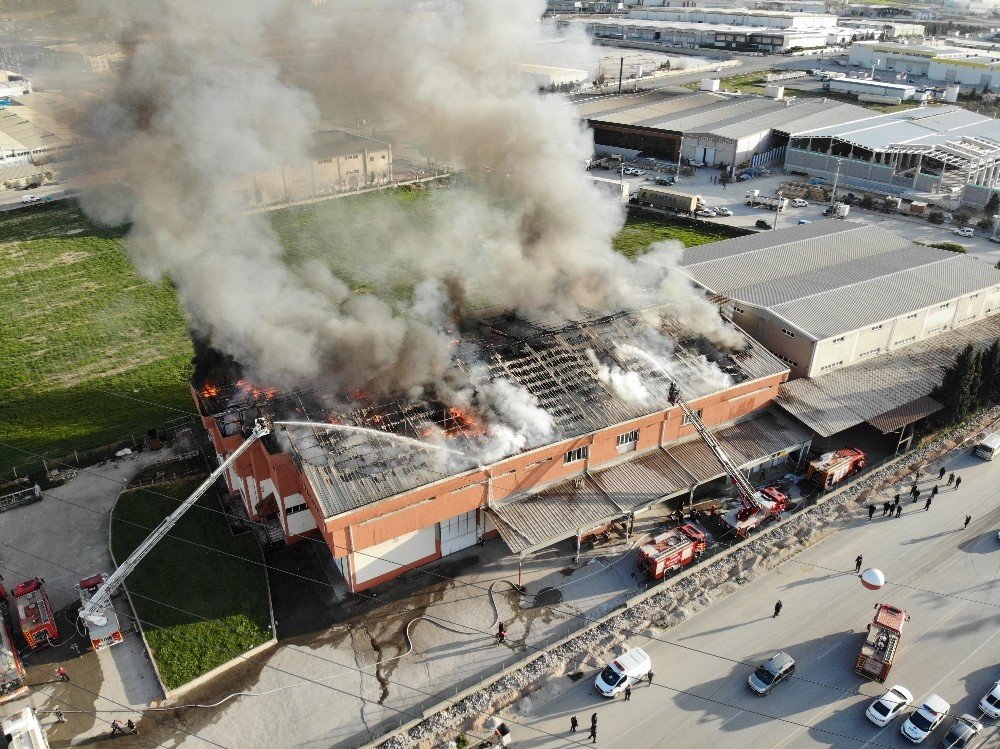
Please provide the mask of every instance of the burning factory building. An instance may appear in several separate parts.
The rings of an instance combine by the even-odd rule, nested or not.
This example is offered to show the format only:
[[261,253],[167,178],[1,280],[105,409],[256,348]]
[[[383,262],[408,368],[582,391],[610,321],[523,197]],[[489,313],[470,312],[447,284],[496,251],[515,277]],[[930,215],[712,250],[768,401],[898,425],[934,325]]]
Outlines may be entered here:
[[234,361],[208,356],[198,357],[191,390],[220,459],[233,452],[261,412],[275,423],[274,433],[253,446],[227,473],[229,490],[240,497],[249,517],[291,544],[308,535],[322,536],[351,591],[360,591],[498,534],[512,552],[523,555],[570,538],[580,539],[673,497],[693,496],[695,488],[724,474],[681,410],[669,401],[670,384],[676,383],[685,402],[715,434],[735,462],[748,472],[805,453],[810,434],[779,414],[772,403],[789,369],[769,352],[726,322],[726,334],[739,345],[728,352],[687,330],[665,307],[555,322],[487,311],[456,325],[451,344],[451,364],[440,387],[387,396],[361,390],[336,392],[320,379],[277,391],[244,381]]

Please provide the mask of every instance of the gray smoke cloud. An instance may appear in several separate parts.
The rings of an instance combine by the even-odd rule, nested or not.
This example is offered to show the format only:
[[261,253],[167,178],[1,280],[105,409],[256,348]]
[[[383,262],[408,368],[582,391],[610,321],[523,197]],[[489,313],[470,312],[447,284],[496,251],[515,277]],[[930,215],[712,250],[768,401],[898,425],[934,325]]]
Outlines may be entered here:
[[[543,0],[444,0],[419,8],[383,0],[340,0],[311,7],[269,0],[136,0],[104,5],[125,31],[130,58],[107,99],[91,117],[92,158],[121,166],[116,185],[89,193],[83,204],[88,214],[108,224],[131,224],[127,249],[138,269],[150,279],[170,278],[195,329],[215,346],[244,363],[253,375],[281,384],[325,373],[344,386],[363,384],[408,390],[439,380],[449,364],[446,318],[457,299],[570,317],[581,307],[611,311],[650,298],[635,291],[630,263],[610,249],[610,241],[623,222],[622,207],[599,192],[582,168],[592,149],[591,136],[563,98],[539,95],[515,67],[541,50],[554,63],[560,48],[541,19]],[[266,214],[248,215],[233,186],[241,175],[307,161],[311,134],[320,120],[343,122],[362,115],[417,143],[430,159],[466,170],[464,180],[431,204],[430,216],[416,227],[391,204],[372,201],[371,231],[360,232],[333,207],[325,224],[313,227],[317,249],[308,260],[290,265]],[[296,86],[283,79],[275,59],[292,47],[307,82]],[[416,289],[410,302],[350,290],[360,282],[379,290],[402,282]],[[325,249],[334,244],[349,248],[334,264]],[[702,314],[691,316],[695,325],[718,326]],[[580,56],[579,39],[565,47]]]

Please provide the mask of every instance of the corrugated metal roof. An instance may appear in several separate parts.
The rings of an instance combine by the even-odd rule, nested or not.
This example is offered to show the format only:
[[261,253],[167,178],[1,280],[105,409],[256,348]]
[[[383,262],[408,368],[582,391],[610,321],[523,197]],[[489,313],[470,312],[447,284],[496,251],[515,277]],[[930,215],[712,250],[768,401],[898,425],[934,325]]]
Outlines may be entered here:
[[658,448],[614,466],[591,474],[592,480],[611,498],[620,506],[631,508],[645,505],[658,500],[690,489],[695,483],[694,477],[664,451]]
[[1000,284],[1000,271],[977,258],[917,245],[877,226],[829,220],[725,241],[685,251],[680,264],[685,273],[712,292],[755,307],[768,309],[812,339],[823,339],[883,321]]
[[935,413],[943,408],[942,404],[929,396],[925,396],[898,407],[878,416],[867,420],[869,424],[885,434],[891,433],[919,420]]
[[627,514],[587,478],[564,482],[539,493],[491,505],[488,511],[506,526],[506,530],[498,528],[512,552],[517,553],[541,545],[546,545],[573,536],[579,531],[598,527]]
[[833,137],[867,148],[879,150],[895,144],[922,145],[938,145],[959,141],[963,136],[970,137],[982,136],[1000,141],[1000,123],[996,120],[956,106],[946,106],[923,107],[869,117],[852,124],[834,124],[809,130],[804,129],[793,132],[795,136],[807,135],[813,137]]
[[888,413],[929,395],[941,382],[944,369],[952,363],[956,355],[969,343],[984,348],[1000,337],[1000,317],[994,316],[848,367],[811,379],[798,379],[780,385],[779,404],[820,435],[829,436]]

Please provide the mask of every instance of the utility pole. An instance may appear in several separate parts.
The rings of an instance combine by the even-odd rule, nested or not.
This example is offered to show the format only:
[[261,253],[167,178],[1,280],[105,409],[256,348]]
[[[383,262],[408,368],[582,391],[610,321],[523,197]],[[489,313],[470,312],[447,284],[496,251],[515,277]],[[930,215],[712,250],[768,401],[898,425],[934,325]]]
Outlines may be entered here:
[[993,223],[993,231],[991,239],[995,240],[1000,232],[1000,214],[992,215]]
[[681,164],[681,159],[683,139],[683,135],[681,135],[678,142],[677,163],[676,173],[675,178],[675,182],[680,182]]
[[773,222],[772,229],[773,230],[777,228],[778,219],[780,212],[783,197],[781,191],[777,191],[777,200],[775,208],[775,218]]
[[624,64],[624,59],[623,55],[620,59],[620,68],[618,86],[618,93],[621,94],[622,92],[623,70]]

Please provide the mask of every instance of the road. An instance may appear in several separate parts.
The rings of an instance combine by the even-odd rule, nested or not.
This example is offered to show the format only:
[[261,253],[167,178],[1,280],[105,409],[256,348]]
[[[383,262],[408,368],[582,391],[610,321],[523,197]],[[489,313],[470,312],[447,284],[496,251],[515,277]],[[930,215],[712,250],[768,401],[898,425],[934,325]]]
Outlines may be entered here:
[[[944,490],[929,509],[907,503],[902,517],[868,520],[863,510],[841,531],[733,595],[652,639],[636,638],[629,644],[647,649],[656,674],[653,686],[637,686],[630,703],[600,698],[591,689],[596,673],[590,672],[572,688],[518,720],[518,747],[565,747],[570,715],[588,727],[591,713],[599,714],[599,742],[631,747],[765,747],[789,749],[808,747],[909,747],[899,732],[901,718],[880,731],[862,715],[871,699],[896,682],[908,688],[917,700],[936,691],[952,704],[952,714],[979,713],[975,705],[1000,673],[1000,506],[994,488],[1000,480],[1000,462],[982,463],[962,454],[950,463],[965,479],[960,491]],[[859,678],[852,670],[865,627],[879,601],[903,607],[911,614],[890,679],[885,686]],[[750,692],[745,682],[753,667],[779,650],[787,651],[797,662],[796,676],[764,698]],[[864,590],[853,573],[853,559],[862,552],[866,565],[882,569],[889,583],[883,591]],[[1000,746],[1000,727],[985,719],[984,746]],[[780,618],[772,618],[773,603],[780,599],[784,605]],[[928,743],[936,746],[945,729],[940,728]],[[965,514],[974,517],[969,527],[962,529]]]

